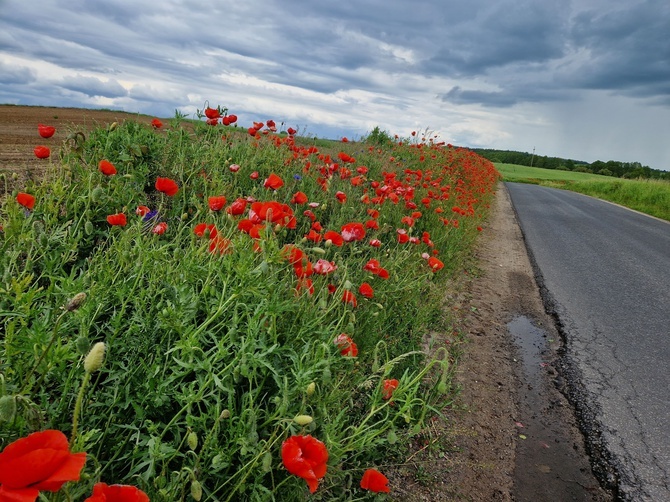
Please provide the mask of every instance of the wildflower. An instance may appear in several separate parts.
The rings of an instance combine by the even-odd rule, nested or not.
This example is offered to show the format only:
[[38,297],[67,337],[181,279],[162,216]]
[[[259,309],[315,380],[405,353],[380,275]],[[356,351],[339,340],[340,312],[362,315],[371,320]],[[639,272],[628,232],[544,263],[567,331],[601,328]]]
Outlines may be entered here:
[[273,173],[271,173],[269,177],[265,180],[264,185],[265,188],[268,188],[273,190],[277,190],[282,187],[284,183],[282,179],[277,175]]
[[323,238],[322,235],[312,228],[305,236],[306,239],[312,241],[316,243],[320,242]]
[[154,118],[151,123],[151,126],[155,129],[159,129],[163,127],[163,123],[159,120],[160,119]]
[[168,227],[167,223],[163,222],[159,222],[152,230],[152,233],[158,235],[163,235],[166,231]]
[[99,171],[106,176],[111,176],[117,174],[117,171],[115,167],[112,163],[104,159],[99,162],[98,167]]
[[231,164],[229,167],[229,171],[235,173],[239,171],[240,170],[240,166],[237,164]]
[[428,264],[432,272],[436,272],[444,267],[444,263],[442,261],[435,257],[430,257],[428,260]]
[[290,136],[294,136],[298,131],[295,129],[291,127],[290,126],[287,130],[287,134]]
[[379,239],[371,239],[369,242],[370,246],[375,247],[380,247],[382,243],[381,242]]
[[320,259],[314,264],[313,268],[314,272],[320,275],[327,275],[338,269],[334,262],[330,262],[324,259]]
[[199,223],[194,228],[194,234],[199,237],[203,237],[206,231],[210,233],[208,235],[210,239],[215,237],[217,234],[217,230],[214,224]]
[[16,197],[17,202],[22,206],[30,210],[34,209],[35,201],[35,197],[32,195],[27,193],[19,192]]
[[121,213],[117,213],[117,214],[108,215],[106,219],[109,224],[113,226],[124,226],[127,224],[127,220],[125,214]]
[[382,387],[382,397],[386,400],[390,399],[393,393],[398,386],[400,382],[396,379],[384,379]]
[[150,208],[146,206],[142,205],[141,205],[137,207],[135,211],[136,215],[143,217],[147,215],[150,211]]
[[346,194],[344,192],[340,191],[337,191],[335,195],[336,199],[341,203],[342,203],[346,202],[347,198]]
[[295,435],[288,438],[282,443],[281,452],[283,465],[290,473],[300,477],[306,481],[311,493],[314,493],[318,487],[319,480],[325,476],[327,468],[328,453],[325,444],[310,435]]
[[398,238],[398,242],[402,244],[409,242],[410,238],[405,229],[397,229]]
[[364,473],[360,483],[361,488],[367,490],[377,493],[383,492],[387,493],[391,492],[388,486],[388,478],[375,469],[367,469]]
[[334,231],[328,231],[324,234],[323,238],[326,242],[327,244],[329,240],[331,244],[340,247],[343,245],[344,240],[342,236],[338,233]]
[[345,224],[341,228],[341,235],[344,242],[349,242],[356,241],[360,240],[364,238],[366,234],[365,229],[362,223],[353,222]]
[[91,496],[84,500],[84,502],[149,502],[149,497],[142,491],[134,486],[126,485],[109,485],[101,482],[95,484],[93,488],[93,492]]
[[218,109],[214,109],[209,107],[204,110],[205,114],[208,119],[217,119],[220,117],[220,113]]
[[352,305],[353,307],[357,307],[357,299],[355,295],[355,294],[348,290],[344,290],[342,298],[342,302],[345,303]]
[[304,204],[308,202],[308,198],[306,194],[300,191],[297,191],[293,196],[291,200],[292,204]]
[[38,124],[38,132],[41,137],[46,139],[52,137],[54,134],[56,129],[52,126],[42,125],[44,124]]
[[253,171],[250,175],[250,179],[254,180],[258,179],[259,175],[258,171]]
[[246,209],[247,204],[247,200],[244,198],[237,198],[226,210],[227,213],[233,216],[237,216],[243,214]]
[[34,149],[34,153],[37,158],[42,159],[48,158],[50,155],[50,150],[48,147],[44,146],[36,146]]
[[373,298],[374,296],[374,291],[372,287],[371,287],[369,283],[363,282],[359,288],[359,293],[363,296],[369,299]]
[[354,341],[346,334],[342,333],[335,338],[334,343],[340,351],[342,356],[353,357],[357,357],[358,353],[358,348]]
[[208,198],[208,203],[210,210],[215,211],[220,211],[225,206],[226,202],[226,197],[224,196],[212,196]]
[[155,183],[155,188],[159,191],[164,193],[168,196],[172,197],[178,192],[179,188],[175,181],[169,178],[158,177]]
[[70,453],[67,437],[61,432],[56,430],[45,430],[17,440],[6,446],[0,455],[0,500],[7,501],[36,501],[40,490],[56,492],[68,481],[78,481],[86,460],[86,453]]

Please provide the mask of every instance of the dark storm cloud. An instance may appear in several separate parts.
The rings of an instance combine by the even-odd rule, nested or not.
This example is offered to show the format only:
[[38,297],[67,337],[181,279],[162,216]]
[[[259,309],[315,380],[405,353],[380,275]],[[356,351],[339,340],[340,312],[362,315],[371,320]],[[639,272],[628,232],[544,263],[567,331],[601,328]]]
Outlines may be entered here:
[[0,84],[5,85],[25,85],[30,84],[36,81],[35,73],[28,68],[20,66],[15,66],[6,64],[0,61]]

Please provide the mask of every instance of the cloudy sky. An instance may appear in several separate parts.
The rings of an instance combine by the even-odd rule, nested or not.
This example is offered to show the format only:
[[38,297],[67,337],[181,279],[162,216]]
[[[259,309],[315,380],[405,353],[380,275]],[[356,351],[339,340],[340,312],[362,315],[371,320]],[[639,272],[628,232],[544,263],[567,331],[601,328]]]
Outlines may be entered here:
[[163,117],[173,117],[176,109],[189,115],[208,104],[225,106],[238,115],[242,126],[270,118],[315,136],[360,138],[376,126],[404,137],[414,130],[428,129],[447,142],[465,146],[518,150],[585,161],[606,160],[638,161],[653,168],[670,170],[670,1],[666,0],[325,0],[103,0],[0,0],[0,103],[120,109]]

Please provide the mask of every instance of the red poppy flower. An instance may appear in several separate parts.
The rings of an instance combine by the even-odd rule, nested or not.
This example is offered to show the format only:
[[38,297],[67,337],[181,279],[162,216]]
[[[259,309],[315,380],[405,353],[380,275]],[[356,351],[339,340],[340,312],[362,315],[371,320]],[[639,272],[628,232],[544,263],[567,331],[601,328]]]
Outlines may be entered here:
[[163,127],[163,123],[159,120],[160,119],[154,118],[151,123],[151,126],[156,129],[159,129]]
[[351,242],[360,240],[364,238],[366,234],[365,229],[362,223],[355,222],[345,224],[341,228],[341,236],[345,242]]
[[208,198],[208,203],[210,210],[215,211],[220,211],[225,206],[226,202],[226,197],[224,196],[212,196]]
[[194,234],[199,237],[203,237],[207,231],[208,233],[208,238],[213,239],[217,234],[217,230],[214,224],[199,223],[194,228]]
[[375,274],[379,273],[380,268],[381,269],[379,260],[374,259],[370,259],[363,267],[363,269],[372,273]]
[[388,478],[375,469],[369,469],[365,471],[360,483],[361,488],[367,490],[377,493],[383,492],[387,493],[391,492],[388,486]]
[[35,201],[35,197],[32,195],[27,193],[19,192],[16,197],[17,202],[24,207],[30,210],[34,209]]
[[305,235],[306,239],[316,243],[320,242],[323,238],[321,234],[316,231],[312,229]]
[[277,175],[273,173],[271,173],[269,177],[265,180],[264,185],[265,188],[274,189],[272,190],[277,190],[282,187],[284,183],[282,179]]
[[371,239],[369,242],[370,246],[375,247],[380,247],[382,243],[381,242],[379,239]]
[[308,202],[308,198],[306,194],[300,191],[297,191],[293,196],[291,202],[294,204],[304,204]]
[[56,130],[55,127],[41,124],[38,124],[38,131],[39,135],[43,138],[49,138],[53,136]]
[[36,146],[34,149],[34,153],[37,158],[42,159],[48,158],[50,155],[50,150],[48,147],[44,146]]
[[254,180],[258,179],[259,175],[258,171],[253,171],[250,175],[250,179]]
[[443,268],[444,267],[444,263],[442,261],[435,257],[430,257],[428,260],[428,264],[432,271],[435,272]]
[[402,244],[409,242],[410,238],[406,231],[403,229],[397,229],[398,238],[398,242]]
[[335,195],[336,199],[341,203],[342,203],[346,202],[347,198],[346,194],[344,192],[340,191],[337,191]]
[[150,208],[146,206],[142,205],[141,205],[136,208],[135,213],[139,216],[143,217],[150,212]]
[[325,444],[310,435],[295,435],[288,438],[282,443],[281,452],[283,465],[292,474],[301,477],[307,482],[310,492],[314,493],[317,489],[319,480],[325,476],[327,468],[328,453]]
[[100,172],[107,176],[111,176],[117,174],[117,171],[115,167],[112,163],[104,159],[99,162],[98,168]]
[[113,226],[124,226],[127,224],[127,220],[125,214],[123,213],[118,213],[116,214],[108,215],[106,219],[109,224]]
[[291,127],[290,126],[287,130],[288,135],[291,136],[295,135],[298,131],[295,129]]
[[67,481],[78,481],[86,460],[86,453],[70,453],[67,437],[61,432],[56,430],[47,430],[40,432],[36,432],[24,438],[19,439],[8,445],[0,455],[0,500],[7,501],[34,501],[42,490],[54,492],[59,490]]
[[333,272],[338,268],[334,262],[330,262],[324,259],[320,259],[313,265],[314,272],[320,275],[326,275]]
[[210,232],[210,241],[208,249],[210,253],[216,254],[217,253],[221,255],[227,253],[231,252],[231,242],[227,239],[216,234],[216,229],[214,229],[213,236]]
[[310,296],[314,294],[314,288],[312,279],[302,277],[304,278],[299,278],[295,289],[298,294],[303,290],[307,292]]
[[377,220],[373,219],[371,220],[366,221],[365,226],[367,229],[371,229],[374,230],[379,229],[379,225]]
[[326,242],[330,241],[332,245],[334,245],[338,247],[342,246],[344,241],[341,235],[338,233],[334,231],[328,231],[324,234],[323,238]]
[[93,492],[91,496],[87,498],[84,502],[149,502],[149,497],[142,491],[134,486],[126,485],[108,485],[104,483],[96,483],[93,488]]
[[236,216],[243,214],[246,209],[247,204],[247,200],[244,198],[237,198],[226,210],[226,212],[231,215]]
[[164,193],[168,196],[174,196],[178,192],[179,188],[175,181],[169,178],[158,177],[155,183],[155,188],[159,191]]
[[167,223],[163,222],[159,222],[152,230],[152,233],[158,235],[163,235],[166,231],[168,227]]
[[347,357],[357,357],[358,353],[357,345],[353,341],[348,335],[342,333],[335,338],[334,343],[340,351],[341,355]]
[[235,173],[239,171],[241,167],[237,164],[231,164],[229,167],[229,171]]
[[382,392],[382,397],[386,400],[390,399],[393,393],[398,386],[400,382],[396,379],[386,379],[383,381]]
[[370,284],[366,283],[362,283],[360,287],[359,288],[359,293],[363,296],[370,299],[374,297],[374,291]]
[[208,119],[217,119],[221,116],[219,110],[208,107],[204,110],[205,114]]
[[355,294],[348,290],[344,290],[342,298],[342,302],[345,303],[352,305],[353,307],[357,307],[357,299],[355,295]]
[[401,218],[401,223],[405,224],[410,227],[411,227],[415,224],[414,219],[408,216],[405,216]]

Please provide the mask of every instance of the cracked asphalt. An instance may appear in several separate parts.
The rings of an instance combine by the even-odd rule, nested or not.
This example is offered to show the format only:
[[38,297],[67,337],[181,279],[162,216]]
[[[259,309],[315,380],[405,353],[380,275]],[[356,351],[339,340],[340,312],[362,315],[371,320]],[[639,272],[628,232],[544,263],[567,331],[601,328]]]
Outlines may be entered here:
[[506,183],[543,295],[546,308],[555,318],[564,343],[561,366],[566,382],[564,390],[576,410],[594,471],[603,484],[614,490],[618,499],[641,501],[670,501],[670,315],[670,224],[603,201],[576,193],[528,184]]

